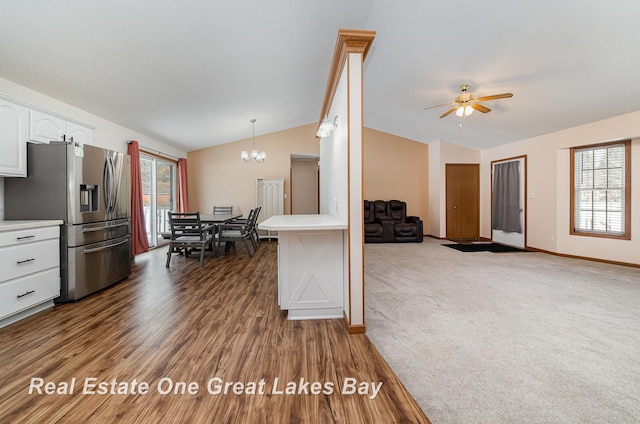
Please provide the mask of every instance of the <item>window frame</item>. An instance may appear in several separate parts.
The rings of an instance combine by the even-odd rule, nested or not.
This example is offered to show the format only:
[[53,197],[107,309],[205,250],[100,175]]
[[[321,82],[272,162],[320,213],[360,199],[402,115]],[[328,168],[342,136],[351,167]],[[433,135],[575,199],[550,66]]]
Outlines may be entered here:
[[[570,186],[570,234],[572,235],[626,240],[631,240],[631,140],[629,139],[574,147],[570,148]],[[624,195],[624,234],[615,234],[598,231],[589,231],[576,229],[576,218],[575,214],[576,202],[575,167],[575,156],[577,151],[607,147],[615,145],[624,145],[625,156]]]

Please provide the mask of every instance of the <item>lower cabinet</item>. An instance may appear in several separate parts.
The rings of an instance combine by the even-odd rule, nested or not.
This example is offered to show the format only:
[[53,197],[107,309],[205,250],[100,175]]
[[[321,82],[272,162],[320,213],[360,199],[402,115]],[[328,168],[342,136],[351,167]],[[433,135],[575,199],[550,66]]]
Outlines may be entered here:
[[278,292],[279,304],[282,310],[288,310],[288,320],[311,319],[343,318],[344,273],[343,268],[343,230],[331,230],[323,231],[313,230],[311,231],[278,231]]
[[53,226],[30,228],[22,228],[15,230],[5,230],[16,225],[0,225],[0,267],[3,271],[0,277],[0,327],[5,326],[34,313],[38,312],[53,305],[53,299],[60,295],[60,258],[59,245],[60,229],[58,225]]

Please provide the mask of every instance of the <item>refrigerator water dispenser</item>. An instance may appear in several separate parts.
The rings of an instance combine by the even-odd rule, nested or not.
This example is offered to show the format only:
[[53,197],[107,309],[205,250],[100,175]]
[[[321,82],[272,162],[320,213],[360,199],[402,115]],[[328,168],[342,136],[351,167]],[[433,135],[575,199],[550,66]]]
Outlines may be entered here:
[[99,210],[98,193],[98,185],[80,184],[80,212],[94,212]]

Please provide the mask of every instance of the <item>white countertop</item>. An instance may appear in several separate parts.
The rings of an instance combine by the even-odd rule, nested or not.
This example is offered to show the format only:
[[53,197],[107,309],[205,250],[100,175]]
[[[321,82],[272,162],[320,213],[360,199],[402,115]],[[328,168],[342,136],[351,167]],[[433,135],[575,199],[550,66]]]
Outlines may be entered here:
[[300,215],[279,215],[273,216],[258,224],[258,228],[262,230],[279,231],[323,230],[345,230],[349,227],[346,221],[333,215],[325,214],[302,214]]
[[0,220],[0,232],[7,231],[45,227],[62,225],[64,222],[61,220]]

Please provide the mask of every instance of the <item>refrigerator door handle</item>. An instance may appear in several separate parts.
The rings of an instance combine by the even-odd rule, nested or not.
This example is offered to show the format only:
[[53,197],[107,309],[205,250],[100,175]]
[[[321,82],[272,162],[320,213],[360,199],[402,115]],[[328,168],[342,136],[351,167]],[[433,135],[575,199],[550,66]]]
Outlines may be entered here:
[[103,173],[103,196],[105,204],[105,211],[108,215],[109,211],[110,201],[109,203],[110,178],[109,157],[105,155],[105,159]]
[[107,154],[105,158],[104,172],[103,177],[104,193],[104,197],[106,208],[106,213],[109,214],[113,213],[114,209],[114,196],[115,194],[113,188],[115,179],[113,161],[111,157]]
[[110,160],[111,164],[112,177],[111,184],[112,184],[110,193],[111,197],[111,212],[114,213],[116,212],[118,192],[119,178],[119,170],[116,163],[117,162],[115,158],[111,156]]
[[99,248],[86,249],[82,250],[81,254],[86,254],[98,252],[102,251],[107,250],[116,246],[118,246],[129,242],[129,240],[127,239],[117,243],[111,244],[107,246],[97,247]]
[[126,223],[115,224],[117,225],[112,225],[97,227],[87,228],[83,228],[82,231],[84,233],[90,232],[94,232],[111,229],[123,226],[129,226],[128,222],[124,222]]
[[114,153],[114,156],[111,161],[112,165],[113,180],[112,183],[112,211],[114,214],[117,212],[118,204],[118,199],[120,195],[119,190],[122,174],[122,169],[123,155],[120,153]]

